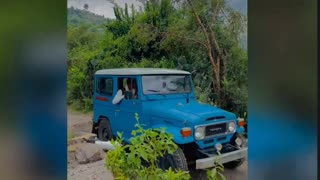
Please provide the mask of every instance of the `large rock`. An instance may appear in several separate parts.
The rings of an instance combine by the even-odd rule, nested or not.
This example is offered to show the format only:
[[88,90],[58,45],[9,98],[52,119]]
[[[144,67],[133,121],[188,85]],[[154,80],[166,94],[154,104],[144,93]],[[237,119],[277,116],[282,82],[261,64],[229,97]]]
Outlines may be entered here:
[[84,133],[80,136],[78,136],[74,138],[68,140],[68,145],[72,145],[80,143],[89,142],[93,142],[96,138],[97,137],[96,134],[88,133]]
[[104,153],[102,149],[98,146],[94,144],[88,143],[81,143],[83,144],[78,144],[76,147],[75,153],[75,157],[79,164],[84,164],[97,161],[103,159],[104,155]]

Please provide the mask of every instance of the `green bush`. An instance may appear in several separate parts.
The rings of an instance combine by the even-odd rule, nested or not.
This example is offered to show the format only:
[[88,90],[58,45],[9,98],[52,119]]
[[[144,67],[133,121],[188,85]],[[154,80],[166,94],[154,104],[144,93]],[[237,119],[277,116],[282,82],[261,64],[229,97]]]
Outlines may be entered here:
[[[165,132],[165,129],[144,129],[139,122],[138,113],[136,116],[137,124],[134,126],[138,129],[132,131],[131,143],[124,145],[122,139],[122,133],[118,133],[118,138],[110,141],[116,149],[107,152],[106,159],[106,167],[111,170],[115,178],[119,180],[134,179],[163,179],[167,180],[186,179],[190,179],[190,175],[186,172],[180,170],[176,171],[170,168],[167,170],[163,170],[158,167],[157,164],[158,159],[168,153],[173,154],[177,150],[178,146],[173,141],[173,136]],[[224,171],[223,165],[216,162],[216,166],[211,170],[207,171],[208,178],[214,180],[226,178],[220,173]]]
[[171,169],[165,171],[157,167],[157,162],[158,158],[163,156],[167,153],[172,154],[177,150],[177,146],[172,140],[173,136],[166,134],[164,129],[159,129],[153,130],[149,129],[145,130],[139,122],[139,118],[136,113],[136,119],[138,123],[135,125],[137,129],[132,131],[133,138],[131,140],[131,144],[122,145],[122,134],[118,133],[119,138],[112,140],[112,144],[115,146],[115,150],[108,151],[106,158],[106,163],[107,167],[111,170],[116,180],[117,179],[184,179],[190,179],[188,172],[178,171],[176,172]]

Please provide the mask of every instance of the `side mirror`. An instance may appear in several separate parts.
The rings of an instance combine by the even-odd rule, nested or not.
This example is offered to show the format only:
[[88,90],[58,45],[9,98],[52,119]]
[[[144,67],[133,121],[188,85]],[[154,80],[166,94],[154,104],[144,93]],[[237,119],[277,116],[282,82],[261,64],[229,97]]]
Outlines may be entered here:
[[118,91],[113,100],[112,99],[112,104],[118,104],[124,97],[123,92],[122,94],[122,90],[118,90]]

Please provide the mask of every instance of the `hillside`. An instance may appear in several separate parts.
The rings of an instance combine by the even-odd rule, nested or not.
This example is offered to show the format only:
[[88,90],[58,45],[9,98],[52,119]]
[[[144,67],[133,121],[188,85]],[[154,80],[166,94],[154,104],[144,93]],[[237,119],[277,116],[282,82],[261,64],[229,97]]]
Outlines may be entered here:
[[110,22],[110,19],[106,18],[103,16],[95,14],[89,11],[85,10],[78,9],[71,7],[72,8],[68,8],[68,12],[67,23],[68,26],[72,25],[73,26],[78,26],[81,24],[89,24],[92,26],[100,26],[106,24]]

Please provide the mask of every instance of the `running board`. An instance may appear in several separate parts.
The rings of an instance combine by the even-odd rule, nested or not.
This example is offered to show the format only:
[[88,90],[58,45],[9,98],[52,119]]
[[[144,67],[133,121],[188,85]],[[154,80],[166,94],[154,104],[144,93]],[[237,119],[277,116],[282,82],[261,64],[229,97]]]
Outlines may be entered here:
[[115,148],[111,143],[110,141],[105,141],[95,140],[94,143],[96,144],[104,150],[114,150]]

